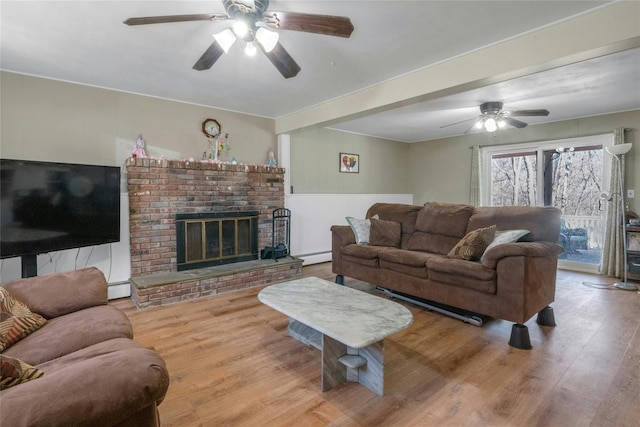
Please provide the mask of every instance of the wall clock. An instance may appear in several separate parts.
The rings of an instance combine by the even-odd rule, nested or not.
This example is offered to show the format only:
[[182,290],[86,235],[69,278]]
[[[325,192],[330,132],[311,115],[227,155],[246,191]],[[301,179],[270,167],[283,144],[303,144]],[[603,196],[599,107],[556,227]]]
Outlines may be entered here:
[[220,135],[221,127],[217,120],[211,119],[206,119],[202,124],[202,130],[204,134],[208,137],[212,138],[216,138]]

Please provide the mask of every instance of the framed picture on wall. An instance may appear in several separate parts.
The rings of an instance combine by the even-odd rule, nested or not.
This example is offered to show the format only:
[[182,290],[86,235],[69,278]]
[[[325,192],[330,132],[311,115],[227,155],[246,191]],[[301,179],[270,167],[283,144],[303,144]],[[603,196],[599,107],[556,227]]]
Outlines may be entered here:
[[339,155],[339,171],[343,173],[359,173],[359,154],[341,153]]

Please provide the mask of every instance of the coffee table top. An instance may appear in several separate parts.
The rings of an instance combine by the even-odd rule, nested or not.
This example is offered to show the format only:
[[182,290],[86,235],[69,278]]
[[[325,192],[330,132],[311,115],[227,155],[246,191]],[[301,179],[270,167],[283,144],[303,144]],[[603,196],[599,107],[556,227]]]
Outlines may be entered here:
[[411,312],[400,304],[380,297],[314,277],[308,277],[265,287],[258,295],[258,299],[263,303],[304,324],[328,336],[353,348],[362,348],[379,341],[409,326],[413,320]]

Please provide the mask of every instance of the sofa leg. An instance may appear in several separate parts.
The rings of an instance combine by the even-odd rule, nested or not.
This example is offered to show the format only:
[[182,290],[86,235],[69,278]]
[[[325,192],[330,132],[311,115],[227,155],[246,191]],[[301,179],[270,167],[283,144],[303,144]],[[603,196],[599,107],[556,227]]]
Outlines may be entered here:
[[555,327],[556,325],[554,313],[552,306],[548,306],[542,310],[538,313],[536,322],[542,326],[546,326]]
[[340,285],[344,285],[344,276],[342,275],[337,275],[336,274],[335,283]]
[[527,326],[520,324],[514,324],[512,327],[511,336],[509,341],[509,345],[515,348],[519,349],[528,350],[532,348],[529,335],[528,328]]

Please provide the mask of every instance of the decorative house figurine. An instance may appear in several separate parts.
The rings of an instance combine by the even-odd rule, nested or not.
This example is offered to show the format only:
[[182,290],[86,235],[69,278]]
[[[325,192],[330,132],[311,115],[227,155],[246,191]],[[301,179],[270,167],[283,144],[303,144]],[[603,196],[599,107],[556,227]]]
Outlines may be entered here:
[[136,140],[135,146],[134,150],[132,154],[132,157],[137,158],[144,158],[146,157],[145,146],[145,142],[142,136],[142,134],[139,134]]

